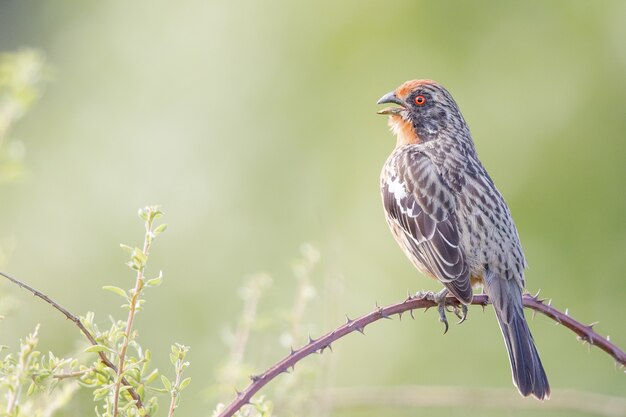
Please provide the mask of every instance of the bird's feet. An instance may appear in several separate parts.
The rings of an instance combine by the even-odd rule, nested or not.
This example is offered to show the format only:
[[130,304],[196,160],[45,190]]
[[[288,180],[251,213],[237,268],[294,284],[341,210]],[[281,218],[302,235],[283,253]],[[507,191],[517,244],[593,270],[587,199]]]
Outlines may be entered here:
[[416,297],[432,301],[438,305],[439,321],[444,324],[444,334],[447,333],[449,327],[446,315],[446,311],[454,313],[460,320],[457,324],[461,324],[466,320],[468,309],[465,304],[460,304],[460,307],[457,303],[447,304],[447,296],[449,292],[445,287],[444,289],[436,293],[431,291],[425,292],[420,292],[416,293]]

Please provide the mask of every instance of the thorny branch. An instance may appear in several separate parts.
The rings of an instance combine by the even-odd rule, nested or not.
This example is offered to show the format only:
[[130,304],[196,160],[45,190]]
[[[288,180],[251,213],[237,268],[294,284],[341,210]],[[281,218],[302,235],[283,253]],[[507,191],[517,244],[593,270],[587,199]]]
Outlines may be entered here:
[[[384,307],[378,307],[372,312],[353,320],[348,317],[346,323],[317,339],[309,338],[309,343],[297,350],[292,350],[290,354],[260,374],[251,376],[251,382],[246,389],[238,393],[237,397],[227,406],[221,412],[218,417],[231,417],[245,405],[249,403],[253,395],[281,373],[293,370],[295,364],[307,356],[317,352],[322,353],[326,348],[331,349],[331,344],[341,338],[355,331],[363,333],[366,326],[381,319],[390,319],[394,315],[402,316],[407,310],[412,316],[413,310],[435,307],[436,303],[423,297],[415,297],[409,296],[405,301]],[[523,299],[524,306],[534,311],[541,313],[574,332],[583,341],[598,347],[615,359],[619,365],[626,366],[626,353],[607,338],[600,335],[593,329],[594,324],[585,325],[569,316],[567,311],[561,312],[536,295],[524,294]],[[0,275],[48,303],[76,325],[93,346],[98,344],[94,337],[82,323],[79,317],[74,315],[44,294],[7,274],[0,271]],[[487,295],[474,295],[471,305],[488,306],[490,302]],[[133,388],[129,388],[128,392],[135,401],[138,408],[144,408],[140,397]],[[98,352],[102,362],[117,373],[117,368],[106,356],[103,352]],[[458,300],[449,297],[448,303],[453,306],[459,306]],[[130,385],[123,377],[122,384]]]
[[[49,304],[64,315],[68,319],[74,323],[80,330],[92,345],[98,345],[96,339],[82,323],[79,317],[71,313],[66,309],[51,299],[46,295],[40,292],[26,284],[7,274],[0,272],[0,275],[22,288],[30,292],[37,297]],[[138,393],[131,387],[127,391],[135,402],[138,408],[143,409],[144,406]],[[117,373],[117,368],[106,356],[103,352],[97,352],[101,360],[105,365]],[[123,377],[121,381],[123,385],[130,386],[129,382]],[[148,414],[146,417],[150,417]]]
[[[409,296],[405,301],[384,307],[377,307],[375,311],[355,319],[347,318],[346,323],[317,339],[309,338],[309,343],[297,350],[293,350],[285,357],[260,374],[251,376],[251,383],[242,391],[237,393],[237,397],[221,411],[218,417],[231,417],[245,405],[249,403],[253,396],[268,383],[282,373],[292,370],[297,362],[314,353],[322,353],[326,348],[331,349],[331,344],[341,338],[355,331],[363,333],[366,326],[381,319],[389,319],[394,315],[400,316],[407,311],[412,315],[413,310],[436,307],[436,303],[423,297],[415,297]],[[611,342],[608,337],[604,338],[593,330],[593,324],[585,325],[572,318],[567,314],[556,309],[536,295],[524,294],[523,301],[525,307],[541,313],[563,325],[578,335],[580,339],[592,345],[597,346],[611,356],[622,366],[626,366],[626,353]],[[486,306],[490,304],[487,294],[474,295],[472,305]],[[458,300],[451,298],[447,301],[451,305],[458,305]]]

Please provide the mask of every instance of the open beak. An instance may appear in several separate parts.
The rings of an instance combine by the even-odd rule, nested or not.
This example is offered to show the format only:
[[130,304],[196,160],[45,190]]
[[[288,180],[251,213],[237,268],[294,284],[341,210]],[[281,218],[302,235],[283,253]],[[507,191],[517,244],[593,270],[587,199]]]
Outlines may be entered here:
[[391,103],[399,105],[401,107],[387,107],[377,112],[378,114],[389,115],[396,115],[405,109],[405,103],[398,98],[393,91],[386,94],[377,101],[377,104],[384,104]]

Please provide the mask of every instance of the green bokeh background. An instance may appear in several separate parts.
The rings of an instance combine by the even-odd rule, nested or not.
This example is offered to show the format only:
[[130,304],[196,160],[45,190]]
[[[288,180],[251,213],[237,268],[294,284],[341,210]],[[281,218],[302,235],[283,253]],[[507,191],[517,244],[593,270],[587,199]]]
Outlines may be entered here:
[[[262,270],[273,275],[273,284],[259,307],[267,313],[291,306],[296,285],[289,268],[302,241],[311,242],[323,255],[313,279],[320,287],[326,276],[340,281],[343,289],[329,314],[321,289],[307,317],[315,336],[343,322],[344,313],[355,316],[404,298],[408,290],[437,289],[437,284],[418,275],[395,244],[384,221],[378,189],[378,173],[394,143],[383,117],[375,115],[377,98],[409,78],[435,78],[453,93],[470,125],[480,157],[507,200],[516,221],[529,264],[526,283],[584,322],[600,321],[597,330],[626,347],[626,186],[626,1],[552,1],[445,1],[343,2],[159,0],[89,2],[21,0],[0,2],[0,52],[31,46],[45,53],[56,74],[42,99],[11,133],[27,144],[26,173],[19,181],[0,186],[0,236],[16,243],[11,258],[3,268],[45,292],[76,313],[94,311],[103,324],[111,311],[121,318],[118,299],[100,289],[103,285],[132,286],[133,278],[118,243],[139,244],[143,232],[135,210],[147,204],[162,204],[170,227],[152,251],[151,269],[165,272],[163,287],[149,292],[147,305],[137,320],[141,343],[152,348],[159,368],[167,368],[168,345],[176,340],[191,346],[191,383],[178,415],[210,415],[205,389],[228,350],[220,335],[224,327],[235,322],[242,305],[236,293],[248,274]],[[350,336],[334,346],[334,386],[450,385],[512,388],[504,346],[491,310],[471,309],[469,320],[443,336],[433,311],[412,321],[377,323],[365,336]],[[572,333],[539,316],[530,323],[554,391],[573,389],[626,397],[626,378],[606,354],[578,343]],[[13,288],[20,307],[0,323],[1,344],[12,346],[38,323],[42,324],[41,350],[64,354],[75,349],[78,331],[46,305]],[[258,371],[285,353],[276,338],[266,338],[264,346],[250,346]],[[91,414],[93,409],[88,394],[64,411],[70,416]],[[362,408],[333,412],[335,416],[388,415],[391,410]],[[513,410],[506,415],[549,415],[540,411]],[[428,415],[450,415],[454,409],[425,409]],[[415,409],[393,409],[394,415],[418,415]],[[492,415],[482,410],[469,410],[466,415]]]

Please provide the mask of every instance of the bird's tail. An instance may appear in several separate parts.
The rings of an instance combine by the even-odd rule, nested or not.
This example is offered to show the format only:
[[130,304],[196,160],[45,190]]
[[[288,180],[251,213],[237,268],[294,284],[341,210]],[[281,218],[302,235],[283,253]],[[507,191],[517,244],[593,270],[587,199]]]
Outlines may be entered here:
[[508,352],[512,373],[513,382],[523,396],[533,395],[540,400],[548,399],[550,395],[550,389],[548,381],[528,326],[524,316],[521,289],[515,281],[504,279],[489,273],[486,278],[486,291],[493,305]]

